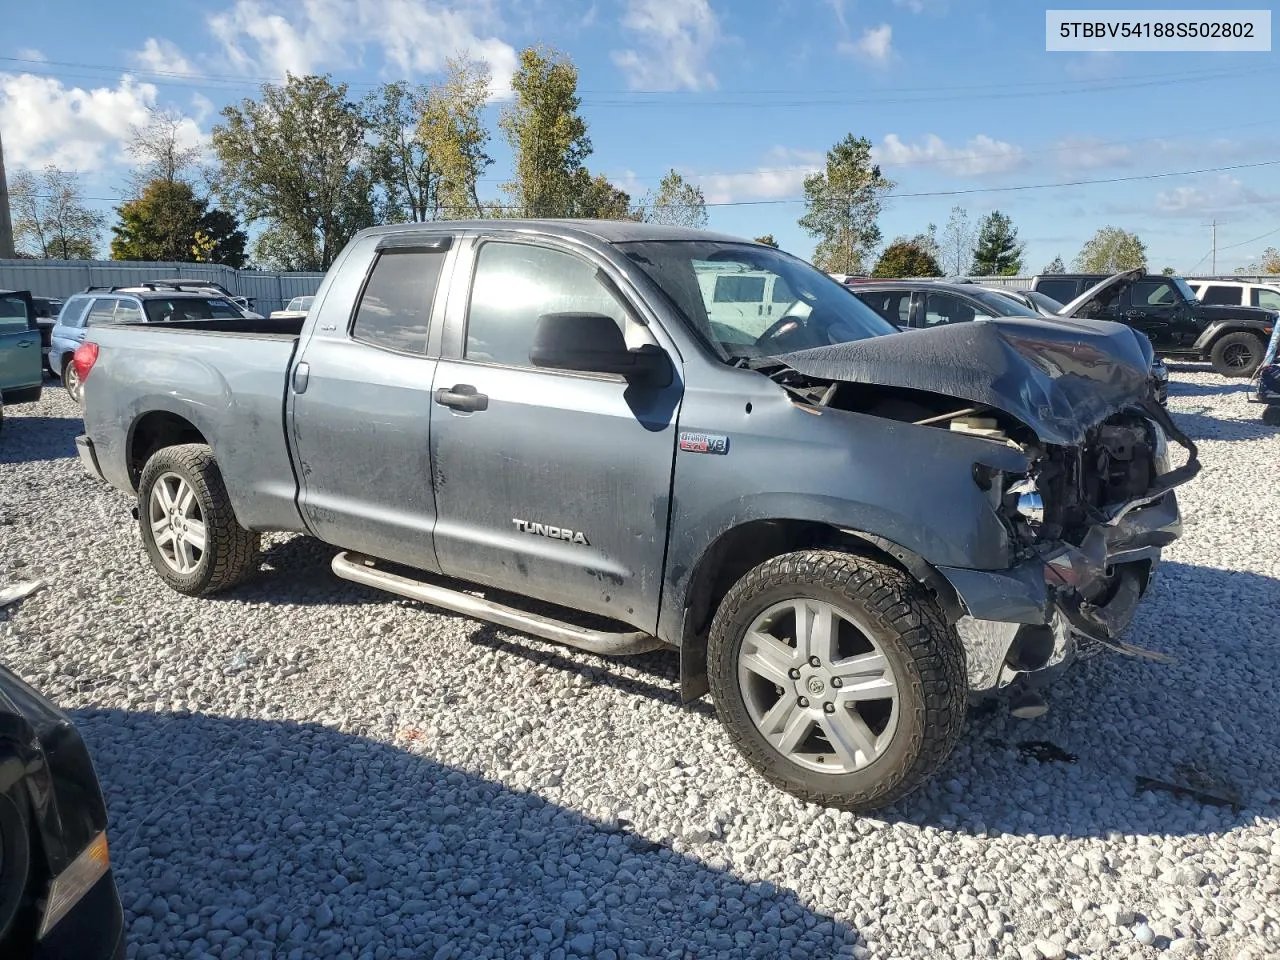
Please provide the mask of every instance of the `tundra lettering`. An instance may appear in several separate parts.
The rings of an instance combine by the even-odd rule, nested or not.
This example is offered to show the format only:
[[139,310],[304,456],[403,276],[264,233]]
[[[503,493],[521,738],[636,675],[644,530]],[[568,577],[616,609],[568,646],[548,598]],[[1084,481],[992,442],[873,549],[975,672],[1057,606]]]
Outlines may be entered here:
[[527,533],[570,542],[583,545],[590,545],[584,534],[566,528],[518,519],[513,519],[512,522],[518,530]]

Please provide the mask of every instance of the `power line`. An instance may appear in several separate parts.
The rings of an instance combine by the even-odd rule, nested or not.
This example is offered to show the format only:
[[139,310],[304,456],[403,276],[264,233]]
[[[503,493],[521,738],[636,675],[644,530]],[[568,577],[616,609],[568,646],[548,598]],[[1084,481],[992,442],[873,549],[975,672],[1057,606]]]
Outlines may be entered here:
[[1280,226],[1252,239],[1219,248],[1221,250],[1228,250],[1251,244],[1280,232]]
[[[956,196],[986,193],[1019,192],[1047,189],[1144,181],[1272,166],[1280,164],[1280,159],[1206,168],[1119,177],[1086,179],[1035,184],[899,193],[890,192],[885,194],[886,198],[899,199]],[[756,200],[709,202],[702,205],[709,208],[800,204],[806,202],[806,198],[775,198]],[[124,202],[121,197],[81,197],[84,201]],[[522,208],[511,205],[492,204],[491,209],[517,210]],[[52,199],[48,196],[40,195],[39,199]],[[688,204],[673,204],[671,206],[692,206]]]
[[[932,103],[971,100],[998,100],[1033,96],[1082,94],[1156,86],[1181,85],[1280,72],[1280,68],[1248,68],[1235,70],[1217,69],[1186,73],[1137,74],[1126,77],[1065,81],[1061,80],[963,86],[885,88],[870,96],[849,97],[850,91],[830,91],[829,97],[791,96],[787,99],[767,99],[771,96],[791,95],[792,91],[778,90],[742,91],[737,98],[713,98],[692,96],[686,91],[664,95],[607,90],[581,90],[583,104],[600,107],[630,107],[659,106],[664,108],[689,107],[792,107]],[[0,62],[27,64],[27,73],[95,80],[107,79],[101,73],[124,74],[164,86],[241,88],[279,82],[282,78],[137,69],[116,65],[0,56]],[[374,81],[348,81],[349,88],[373,89],[382,85]],[[98,75],[61,72],[54,67],[98,71]]]

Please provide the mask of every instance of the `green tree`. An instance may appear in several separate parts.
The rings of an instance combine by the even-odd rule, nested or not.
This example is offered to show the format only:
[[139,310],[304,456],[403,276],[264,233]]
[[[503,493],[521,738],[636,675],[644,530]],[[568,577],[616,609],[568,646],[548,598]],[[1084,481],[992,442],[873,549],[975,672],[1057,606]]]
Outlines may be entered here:
[[579,170],[575,180],[575,186],[567,216],[575,217],[620,220],[632,220],[638,218],[632,207],[630,194],[614,185],[603,175],[591,176],[585,168]]
[[194,189],[186,182],[155,179],[143,189],[140,197],[116,208],[120,220],[112,227],[111,258],[117,260],[135,260],[190,261],[218,263],[238,268],[244,265],[247,238],[232,214],[218,209],[210,210],[207,202],[196,195]]
[[963,276],[969,272],[975,243],[975,233],[967,210],[957,204],[951,209],[948,221],[941,240],[939,260],[952,276]]
[[849,274],[862,272],[864,260],[881,240],[881,232],[877,221],[883,207],[884,195],[894,186],[871,160],[871,142],[849,134],[827,152],[824,170],[804,178],[805,211],[798,224],[818,241],[813,263],[824,272]]
[[432,218],[436,209],[437,188],[440,177],[427,146],[421,136],[420,122],[425,112],[429,94],[427,88],[400,81],[383,84],[367,97],[365,102],[366,120],[370,137],[369,166],[371,176],[382,190],[380,219],[385,222],[421,222]]
[[779,245],[772,234],[766,234],[755,238],[755,242],[778,249]]
[[486,210],[478,196],[478,182],[493,161],[487,152],[490,135],[481,115],[488,98],[491,76],[488,66],[482,62],[461,58],[448,60],[444,82],[430,88],[417,126],[416,137],[433,161],[438,177],[436,185],[436,216],[458,218],[484,215]]
[[97,250],[100,231],[105,221],[105,216],[84,206],[77,175],[48,164],[38,175],[30,171],[20,171],[9,178],[9,192],[14,240],[17,252],[41,259],[93,259]]
[[558,52],[532,47],[521,51],[517,69],[511,83],[516,98],[502,112],[499,125],[514,154],[514,178],[503,187],[511,207],[530,217],[565,217],[574,208],[576,195],[584,186],[581,173],[592,148],[585,121],[579,114],[580,99],[577,94],[578,72],[572,61]]
[[1234,273],[1243,275],[1280,274],[1280,252],[1274,247],[1269,247],[1264,250],[1260,261],[1236,269]]
[[1167,266],[1161,269],[1161,274],[1165,276],[1173,276],[1176,274],[1176,270],[1171,266]]
[[981,221],[973,257],[972,272],[979,276],[1015,276],[1022,270],[1024,245],[1018,241],[1016,228],[1012,224],[1011,219],[997,210],[991,213]]
[[641,206],[641,219],[650,222],[704,229],[708,222],[705,197],[700,187],[685,180],[682,175],[673,168],[661,180],[658,189],[647,194]]
[[916,240],[901,237],[894,240],[882,253],[872,272],[872,277],[887,278],[942,277],[942,270],[935,257]]
[[1147,263],[1145,246],[1136,234],[1111,226],[1107,226],[1099,230],[1082,248],[1074,263],[1079,272],[1112,273],[1139,268],[1145,268]]
[[266,264],[294,269],[325,270],[356,231],[374,222],[375,179],[370,169],[366,141],[367,121],[359,106],[348,99],[346,84],[334,84],[328,75],[297,77],[290,74],[282,85],[263,84],[260,99],[245,98],[240,105],[223,108],[223,123],[212,128],[212,143],[221,167],[216,186],[220,195],[249,223],[265,222],[264,232],[254,249]]
[[1063,274],[1067,271],[1060,255],[1058,255],[1047,265],[1041,271],[1042,274]]

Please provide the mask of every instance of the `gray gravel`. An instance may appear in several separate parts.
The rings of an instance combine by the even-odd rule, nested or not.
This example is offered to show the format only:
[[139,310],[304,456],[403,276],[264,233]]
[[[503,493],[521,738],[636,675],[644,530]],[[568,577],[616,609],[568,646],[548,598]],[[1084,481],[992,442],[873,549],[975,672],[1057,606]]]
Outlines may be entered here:
[[[1187,534],[1172,550],[1129,638],[1177,657],[1172,666],[1106,657],[1084,665],[1053,689],[1053,711],[1036,722],[977,715],[954,758],[927,789],[875,819],[809,808],[767,786],[739,761],[707,707],[680,709],[673,655],[611,662],[385,597],[333,578],[326,548],[302,538],[273,538],[260,579],[220,600],[189,600],[165,590],[146,566],[125,498],[85,477],[73,455],[74,409],[54,383],[40,404],[7,409],[0,441],[0,585],[40,576],[51,585],[0,616],[0,658],[72,711],[93,752],[110,808],[112,851],[130,928],[128,957],[600,957],[1108,957],[1194,956],[1240,960],[1280,956],[1280,499],[1280,431],[1260,425],[1241,384],[1185,368],[1174,371],[1171,406],[1202,446],[1206,471],[1183,495]],[[1133,788],[1135,774],[1229,784],[1244,798],[1239,812]],[[1048,740],[1080,758],[1076,764],[1025,760],[1012,745],[1020,739]]]

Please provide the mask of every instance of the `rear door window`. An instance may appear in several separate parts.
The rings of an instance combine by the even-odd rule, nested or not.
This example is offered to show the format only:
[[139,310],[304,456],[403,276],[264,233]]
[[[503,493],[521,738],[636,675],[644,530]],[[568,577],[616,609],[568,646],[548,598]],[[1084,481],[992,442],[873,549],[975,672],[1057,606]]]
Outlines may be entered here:
[[0,329],[10,332],[25,330],[31,327],[31,321],[26,300],[22,297],[15,295],[0,295]]
[[977,309],[974,305],[951,294],[929,293],[926,299],[924,323],[926,327],[991,318],[991,313]]
[[1173,285],[1167,281],[1155,280],[1145,280],[1134,283],[1132,290],[1132,303],[1135,307],[1171,306],[1179,303],[1179,298]]
[[1243,288],[1224,285],[1209,285],[1201,289],[1199,296],[1200,301],[1205,304],[1218,305],[1241,305],[1243,297]]
[[117,299],[113,297],[100,297],[94,299],[92,306],[87,315],[85,321],[85,326],[95,326],[113,323]]
[[857,291],[855,295],[863,302],[890,323],[901,326],[907,326],[910,321],[910,313],[911,295],[909,291]]
[[419,355],[425,354],[431,311],[445,257],[445,252],[407,249],[402,250],[390,249],[379,254],[361,297],[351,332],[352,339],[386,350]]
[[1280,293],[1272,290],[1256,288],[1252,290],[1252,305],[1258,307],[1275,310],[1280,310]]
[[114,317],[114,323],[144,323],[144,318],[142,308],[136,301],[122,299],[117,302]]

